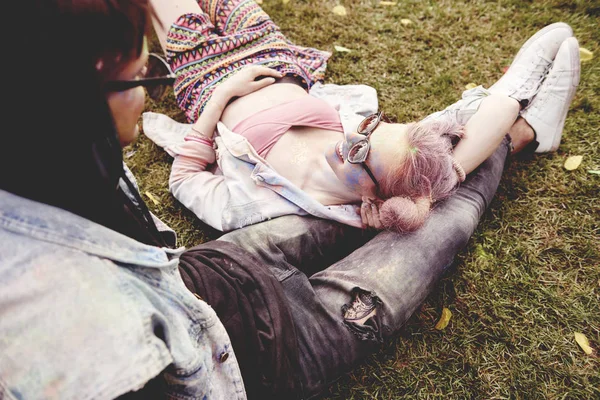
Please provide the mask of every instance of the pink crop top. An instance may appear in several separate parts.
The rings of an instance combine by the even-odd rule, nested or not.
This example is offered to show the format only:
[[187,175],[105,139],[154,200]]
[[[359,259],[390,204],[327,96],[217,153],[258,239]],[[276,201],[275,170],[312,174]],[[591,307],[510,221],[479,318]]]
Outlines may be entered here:
[[277,105],[259,112],[240,122],[233,128],[233,132],[240,134],[248,140],[261,157],[265,157],[281,136],[293,126],[303,126],[314,127],[342,132],[343,130],[338,111],[325,101],[310,95],[307,95],[298,99]]

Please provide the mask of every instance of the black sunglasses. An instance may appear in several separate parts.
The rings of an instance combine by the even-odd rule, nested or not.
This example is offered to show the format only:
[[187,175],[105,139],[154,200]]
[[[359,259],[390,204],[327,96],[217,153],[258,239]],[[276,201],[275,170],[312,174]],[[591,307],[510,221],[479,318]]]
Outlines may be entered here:
[[369,137],[382,120],[389,123],[389,121],[384,115],[382,111],[368,116],[357,126],[357,133],[366,136],[365,138],[353,144],[349,150],[346,158],[349,163],[354,164],[361,164],[376,186],[377,190],[379,190],[379,185],[374,175],[366,163],[366,160],[370,151],[370,142]]
[[151,53],[148,58],[145,75],[141,78],[130,80],[120,80],[107,82],[104,89],[109,92],[116,92],[128,90],[142,85],[146,90],[150,98],[154,101],[159,101],[171,90],[176,77],[165,60],[157,54]]

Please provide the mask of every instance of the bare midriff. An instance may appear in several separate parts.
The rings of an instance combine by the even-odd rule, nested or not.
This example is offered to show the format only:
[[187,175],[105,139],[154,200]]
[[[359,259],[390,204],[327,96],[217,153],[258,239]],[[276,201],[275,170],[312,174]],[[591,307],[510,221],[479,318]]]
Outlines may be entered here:
[[227,105],[221,117],[221,121],[230,129],[254,114],[271,107],[303,97],[308,95],[307,91],[298,84],[293,77],[284,77],[275,83],[245,96],[238,98]]
[[[340,132],[320,128],[308,127],[292,127],[282,136],[269,152],[265,159],[273,169],[320,202],[326,205],[341,204],[346,197],[345,193],[347,189],[336,178],[327,163],[325,156],[326,151],[331,150],[336,143],[345,138]],[[245,119],[265,109],[309,95],[294,79],[286,77],[275,83],[243,97],[236,99],[226,107],[221,117],[221,121],[230,129]]]

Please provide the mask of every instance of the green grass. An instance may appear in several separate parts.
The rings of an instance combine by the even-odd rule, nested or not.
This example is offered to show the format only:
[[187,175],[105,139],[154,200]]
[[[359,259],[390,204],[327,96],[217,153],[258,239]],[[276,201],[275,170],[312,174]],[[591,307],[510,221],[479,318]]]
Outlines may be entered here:
[[[600,399],[600,176],[586,172],[600,169],[600,1],[416,1],[400,1],[394,6],[382,6],[376,1],[340,1],[292,0],[286,5],[274,0],[264,0],[263,6],[290,39],[300,44],[332,51],[334,43],[354,50],[350,53],[334,53],[329,63],[327,82],[343,84],[365,83],[378,89],[381,109],[403,122],[414,121],[455,101],[469,82],[488,86],[497,80],[525,40],[543,26],[561,20],[571,24],[581,46],[593,51],[596,58],[582,64],[581,83],[566,123],[562,144],[557,153],[513,160],[506,169],[500,189],[468,247],[457,257],[456,264],[403,329],[400,337],[330,387],[327,399],[465,398],[484,399]],[[143,192],[148,191],[161,201],[157,206],[148,200],[150,208],[179,232],[180,244],[189,246],[218,236],[174,200],[167,187],[171,158],[144,137],[126,151],[126,160],[138,178]],[[171,98],[162,104],[148,104],[148,108],[185,120]],[[575,343],[573,332],[584,332],[596,352],[587,356]],[[433,328],[445,306],[454,313],[448,327],[441,332]],[[583,163],[575,172],[563,169],[564,160],[570,155],[584,155]],[[330,11],[335,4],[345,5],[347,17],[334,16]],[[415,22],[407,26],[400,24],[401,17]]]

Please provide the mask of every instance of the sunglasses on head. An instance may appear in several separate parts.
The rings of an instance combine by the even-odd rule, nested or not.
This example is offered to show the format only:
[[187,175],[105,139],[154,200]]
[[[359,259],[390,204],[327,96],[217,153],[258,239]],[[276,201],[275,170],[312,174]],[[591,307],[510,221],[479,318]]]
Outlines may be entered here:
[[350,148],[347,155],[347,161],[352,164],[361,164],[376,186],[377,190],[379,190],[379,185],[374,175],[366,163],[366,160],[370,151],[370,136],[382,120],[386,123],[390,121],[385,117],[383,112],[379,112],[368,116],[357,126],[357,133],[365,136],[365,138],[353,144]]
[[149,55],[144,76],[136,79],[128,80],[117,80],[107,82],[105,86],[106,91],[111,92],[116,92],[128,90],[142,85],[146,90],[150,98],[154,101],[160,101],[171,89],[176,77],[165,60],[157,54],[151,53]]

